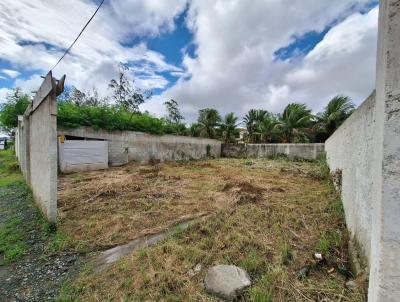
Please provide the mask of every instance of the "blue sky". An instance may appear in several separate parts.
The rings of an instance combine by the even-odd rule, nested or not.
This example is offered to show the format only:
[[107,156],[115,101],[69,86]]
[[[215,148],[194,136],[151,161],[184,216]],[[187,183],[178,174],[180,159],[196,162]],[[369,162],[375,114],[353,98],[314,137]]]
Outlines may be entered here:
[[[71,52],[54,71],[56,77],[67,73],[67,85],[73,85],[84,91],[96,87],[103,96],[109,94],[107,84],[116,74],[119,61],[131,65],[131,75],[138,85],[145,89],[151,89],[155,96],[142,108],[158,115],[163,114],[162,102],[170,98],[176,99],[189,120],[195,118],[197,110],[206,107],[214,107],[225,113],[232,111],[241,116],[250,108],[262,108],[276,112],[292,101],[304,102],[315,111],[321,110],[330,97],[340,93],[350,95],[356,103],[360,103],[374,87],[374,65],[377,19],[377,1],[359,0],[339,0],[334,2],[326,0],[303,0],[289,6],[281,1],[212,0],[172,0],[167,3],[154,0],[143,1],[135,0],[106,0],[100,11]],[[40,79],[57,60],[96,8],[96,2],[88,0],[73,0],[67,3],[60,2],[44,5],[40,0],[3,0],[0,6],[0,42],[4,44],[0,48],[0,102],[11,88],[19,86],[28,92],[37,89]]]

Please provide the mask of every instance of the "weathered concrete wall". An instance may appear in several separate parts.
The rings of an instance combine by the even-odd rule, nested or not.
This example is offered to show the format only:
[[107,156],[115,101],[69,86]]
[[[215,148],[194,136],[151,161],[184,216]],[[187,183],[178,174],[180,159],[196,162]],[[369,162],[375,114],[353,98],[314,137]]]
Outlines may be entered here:
[[60,140],[58,144],[58,159],[60,171],[64,173],[79,171],[90,171],[108,168],[108,142],[106,141],[71,140]]
[[332,172],[339,170],[342,171],[341,195],[345,211],[346,220],[348,228],[361,248],[364,255],[369,259],[370,255],[371,229],[371,208],[373,203],[372,188],[372,184],[376,176],[373,172],[374,160],[375,126],[375,93],[372,93],[368,99],[361,105],[325,143],[328,164]]
[[241,158],[252,158],[273,157],[282,154],[286,155],[290,158],[316,159],[324,156],[324,144],[245,144],[224,144],[222,148],[222,156],[226,157]]
[[112,166],[121,165],[130,161],[147,162],[151,160],[158,160],[162,161],[171,160],[178,160],[199,159],[207,157],[207,145],[211,146],[209,155],[213,157],[220,157],[221,151],[221,144],[218,140],[180,136],[168,135],[157,136],[140,132],[126,131],[118,131],[108,132],[104,130],[97,130],[87,127],[81,127],[73,129],[58,130],[59,135],[66,135],[86,138],[101,139],[107,140],[109,144],[109,164]]
[[[29,144],[30,150],[29,154],[30,158],[30,183],[35,200],[38,202],[42,210],[47,216],[50,221],[55,222],[57,215],[57,123],[56,116],[57,112],[56,95],[52,95],[53,85],[51,77],[47,77],[32,104],[33,109],[30,115],[30,125]],[[43,95],[40,94],[40,90],[43,90]],[[47,96],[42,99],[45,94]]]
[[380,5],[378,41],[377,72],[376,81],[376,122],[377,126],[376,133],[377,140],[375,146],[375,165],[374,169],[379,177],[373,185],[374,201],[372,224],[370,276],[369,301],[400,301],[400,295],[400,185],[400,0],[381,0]]
[[16,140],[18,140],[18,147],[16,150],[17,157],[19,161],[20,168],[22,172],[27,183],[29,184],[30,180],[29,165],[29,151],[28,147],[29,133],[29,116],[18,116],[18,126],[16,132]]
[[400,144],[400,0],[380,0],[376,86],[376,94],[369,97],[326,143],[326,149],[328,162],[332,170],[342,169],[342,197],[345,208],[347,223],[354,239],[358,242],[368,259],[370,271],[368,301],[373,302],[391,302],[400,301]]
[[24,114],[18,121],[18,157],[22,171],[26,181],[31,186],[35,201],[50,222],[56,222],[57,212],[57,130],[56,116],[57,112],[56,95],[56,84],[50,72],[49,72],[35,96],[33,101]]

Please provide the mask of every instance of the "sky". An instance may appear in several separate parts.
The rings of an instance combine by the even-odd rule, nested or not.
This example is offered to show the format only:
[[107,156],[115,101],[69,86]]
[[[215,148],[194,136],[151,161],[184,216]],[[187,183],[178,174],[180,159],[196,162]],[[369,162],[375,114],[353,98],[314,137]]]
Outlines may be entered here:
[[[377,1],[363,0],[187,0],[105,0],[104,4],[70,52],[52,72],[57,79],[66,73],[66,84],[87,92],[95,86],[101,95],[109,95],[108,82],[117,75],[119,61],[130,66],[129,76],[139,88],[152,90],[155,95],[140,108],[159,116],[165,114],[163,102],[172,98],[178,102],[182,112],[188,122],[195,120],[199,109],[208,107],[218,109],[222,115],[232,111],[241,117],[251,108],[260,108],[279,113],[290,102],[306,103],[315,113],[321,111],[329,100],[337,94],[349,95],[358,106],[374,89],[378,14]],[[96,9],[99,0],[63,0],[59,1],[41,0],[1,0],[0,5],[0,104],[13,87],[20,87],[28,93],[37,90],[41,82],[41,76],[46,74],[58,60]]]

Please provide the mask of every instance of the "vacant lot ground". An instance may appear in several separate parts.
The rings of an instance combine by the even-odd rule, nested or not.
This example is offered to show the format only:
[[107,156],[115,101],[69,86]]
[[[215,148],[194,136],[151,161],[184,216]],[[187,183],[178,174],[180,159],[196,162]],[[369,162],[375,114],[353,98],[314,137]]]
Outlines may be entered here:
[[[206,293],[202,283],[208,267],[217,264],[234,264],[248,270],[254,284],[243,294],[242,301],[365,301],[362,281],[357,288],[349,291],[344,285],[350,276],[348,269],[347,239],[340,200],[328,180],[326,167],[320,163],[292,162],[284,160],[243,160],[221,159],[183,163],[171,163],[152,165],[135,164],[106,171],[71,174],[61,178],[59,192],[60,229],[78,249],[96,250],[125,243],[142,234],[153,233],[183,220],[211,214],[208,218],[174,234],[155,246],[143,248],[122,259],[107,270],[100,273],[94,273],[89,269],[83,272],[76,281],[66,287],[61,299],[69,301],[219,301]],[[318,262],[312,258],[315,252],[322,253],[326,259]],[[299,271],[302,267],[306,275],[299,279]],[[190,269],[201,267],[199,272]]]

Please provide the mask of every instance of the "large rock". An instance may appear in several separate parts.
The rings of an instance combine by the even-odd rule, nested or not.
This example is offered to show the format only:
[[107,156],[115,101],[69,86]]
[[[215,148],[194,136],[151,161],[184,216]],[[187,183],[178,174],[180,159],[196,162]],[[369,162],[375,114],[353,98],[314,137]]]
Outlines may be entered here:
[[204,281],[205,287],[208,292],[221,298],[230,301],[234,300],[242,291],[242,290],[251,285],[250,279],[247,273],[242,269],[233,265],[218,265],[209,269],[206,276]]

